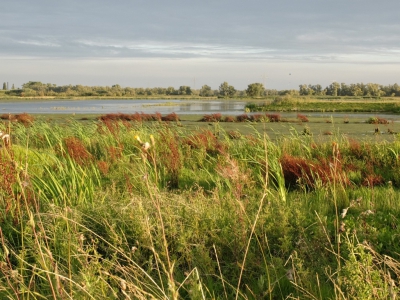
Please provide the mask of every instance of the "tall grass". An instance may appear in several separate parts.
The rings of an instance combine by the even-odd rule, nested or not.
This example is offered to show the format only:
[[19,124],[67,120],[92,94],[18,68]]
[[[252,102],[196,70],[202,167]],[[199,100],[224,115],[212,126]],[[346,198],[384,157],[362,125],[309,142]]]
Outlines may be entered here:
[[36,121],[29,125],[9,124],[12,142],[10,147],[3,146],[0,150],[0,234],[2,262],[0,266],[0,297],[7,299],[283,299],[394,299],[399,293],[399,243],[399,145],[398,141],[379,143],[363,143],[332,134],[330,142],[320,143],[311,136],[295,135],[273,141],[257,132],[233,139],[216,124],[213,129],[188,131],[174,122],[166,123],[159,120],[147,125],[133,121],[112,120],[107,123],[99,120],[91,123],[69,122],[62,125]]

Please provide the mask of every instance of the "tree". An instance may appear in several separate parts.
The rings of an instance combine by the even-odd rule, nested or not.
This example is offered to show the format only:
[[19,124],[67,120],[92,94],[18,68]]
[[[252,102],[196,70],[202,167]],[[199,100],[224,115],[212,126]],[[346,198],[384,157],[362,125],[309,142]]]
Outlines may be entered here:
[[333,82],[328,88],[328,94],[334,96],[338,96],[338,93],[340,89],[340,84],[337,82]]
[[226,82],[223,82],[219,87],[219,95],[226,98],[227,97],[233,97],[235,95],[236,91],[234,87],[230,85]]
[[191,88],[188,86],[180,86],[178,91],[179,95],[191,95],[192,93]]
[[206,85],[203,85],[201,89],[200,90],[200,91],[199,95],[203,97],[213,96],[214,93],[213,92],[210,86]]
[[350,89],[350,95],[353,96],[363,96],[363,91],[360,86],[359,84],[350,84],[349,91]]
[[170,88],[169,86],[166,90],[166,95],[176,95],[178,93],[175,89],[175,88],[170,86]]
[[246,90],[246,94],[251,97],[259,97],[263,95],[265,90],[264,85],[261,83],[251,83],[253,84],[249,84],[247,89]]
[[3,84],[3,90],[6,90],[7,88],[5,81]]

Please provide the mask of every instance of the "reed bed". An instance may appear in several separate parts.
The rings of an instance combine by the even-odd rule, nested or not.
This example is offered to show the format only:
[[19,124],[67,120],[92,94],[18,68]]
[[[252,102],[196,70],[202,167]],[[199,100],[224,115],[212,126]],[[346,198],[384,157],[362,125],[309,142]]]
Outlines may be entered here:
[[243,135],[226,132],[216,123],[213,130],[186,131],[173,115],[167,122],[159,118],[148,123],[109,117],[91,122],[70,121],[64,124],[32,121],[28,124],[5,121],[0,124],[0,130],[10,135],[12,141],[0,148],[0,236],[2,261],[0,265],[0,298],[5,299],[395,299],[399,294],[400,264],[399,260],[400,176],[400,140],[378,143],[367,143],[332,134],[329,142],[317,143],[312,136],[296,134],[272,141],[265,135],[258,133]]

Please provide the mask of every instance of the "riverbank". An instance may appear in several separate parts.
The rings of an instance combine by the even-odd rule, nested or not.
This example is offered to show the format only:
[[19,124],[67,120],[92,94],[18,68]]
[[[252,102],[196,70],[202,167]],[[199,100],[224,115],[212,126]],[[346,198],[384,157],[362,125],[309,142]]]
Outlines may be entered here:
[[309,98],[300,99],[298,98],[292,98],[290,99],[278,99],[271,101],[259,101],[246,104],[246,109],[250,112],[264,112],[268,111],[285,112],[355,112],[388,113],[400,113],[400,101],[394,98],[380,99],[379,100],[373,99],[353,100],[355,99],[325,100],[321,100]]

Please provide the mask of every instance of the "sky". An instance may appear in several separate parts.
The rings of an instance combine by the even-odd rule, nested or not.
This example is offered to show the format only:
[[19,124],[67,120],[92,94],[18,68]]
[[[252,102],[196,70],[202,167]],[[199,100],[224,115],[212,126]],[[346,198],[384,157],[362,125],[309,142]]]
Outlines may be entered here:
[[162,87],[187,85],[197,89],[206,84],[216,90],[224,80],[237,89],[245,89],[250,83],[261,82],[269,89],[298,89],[300,84],[321,84],[324,88],[335,81],[341,83],[377,83],[385,85],[400,83],[400,0],[246,0],[117,0],[113,1],[97,0],[75,0],[61,1],[39,0],[3,0],[0,11],[0,82],[6,82],[17,87],[29,81],[38,81],[60,85],[110,86],[116,84],[126,87]]

